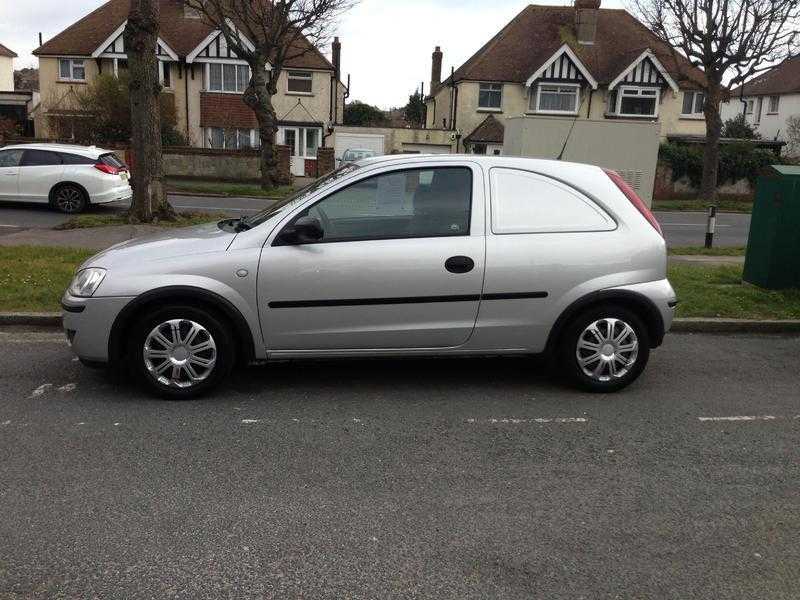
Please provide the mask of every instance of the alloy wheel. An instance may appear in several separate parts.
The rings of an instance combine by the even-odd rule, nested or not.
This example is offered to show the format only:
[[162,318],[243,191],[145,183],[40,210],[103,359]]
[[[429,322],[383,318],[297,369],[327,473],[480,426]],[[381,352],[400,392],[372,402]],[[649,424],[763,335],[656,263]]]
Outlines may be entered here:
[[79,211],[83,204],[83,198],[80,190],[70,186],[66,186],[59,189],[56,194],[55,201],[56,206],[63,212],[67,213],[71,213]]
[[153,328],[145,340],[143,351],[144,364],[148,372],[156,381],[164,386],[183,389],[194,387],[207,379],[213,371],[217,361],[217,347],[214,338],[205,327],[194,321],[183,319],[173,319],[162,323]]
[[606,382],[622,378],[629,373],[636,362],[639,350],[639,341],[634,329],[627,323],[617,318],[604,318],[595,321],[586,327],[579,337],[576,350],[576,358],[581,369],[586,376],[596,381]]

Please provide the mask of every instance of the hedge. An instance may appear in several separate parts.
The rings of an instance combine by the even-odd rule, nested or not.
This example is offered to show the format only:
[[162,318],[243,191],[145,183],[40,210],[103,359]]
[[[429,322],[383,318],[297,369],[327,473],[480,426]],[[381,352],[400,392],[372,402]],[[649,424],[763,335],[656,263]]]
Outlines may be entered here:
[[[718,182],[723,183],[729,181],[735,182],[745,177],[754,185],[758,176],[766,166],[773,164],[786,164],[786,159],[777,156],[771,151],[756,147],[754,144],[746,142],[720,145]],[[674,182],[687,175],[694,187],[699,188],[702,180],[704,153],[703,147],[672,143],[663,143],[659,151],[659,160],[670,165],[672,169],[672,178]]]

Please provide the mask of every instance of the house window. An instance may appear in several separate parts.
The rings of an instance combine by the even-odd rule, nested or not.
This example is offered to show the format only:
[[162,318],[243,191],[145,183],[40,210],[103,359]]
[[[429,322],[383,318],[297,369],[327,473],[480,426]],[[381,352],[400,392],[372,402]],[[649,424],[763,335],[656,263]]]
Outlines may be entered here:
[[703,114],[703,109],[705,97],[703,92],[695,91],[684,92],[683,100],[682,115],[688,115],[693,116]]
[[531,98],[531,108],[537,112],[559,113],[576,114],[579,102],[579,86],[575,85],[543,85],[538,86],[537,94]]
[[754,110],[754,99],[750,99],[746,101],[745,108],[745,113],[749,115],[753,114]]
[[63,81],[86,81],[84,61],[83,59],[59,59],[59,79]]
[[226,129],[213,127],[206,130],[206,136],[208,147],[216,149],[225,149],[234,150],[256,148],[260,146],[260,139],[256,130],[237,128],[232,128]]
[[158,61],[159,81],[163,87],[168,88],[172,88],[171,75],[171,69],[170,64],[162,61]]
[[208,66],[208,90],[230,93],[243,93],[249,84],[250,78],[250,74],[249,67],[245,65],[210,63]]
[[768,114],[775,114],[779,112],[780,96],[774,95],[776,96],[769,96]]
[[501,110],[502,106],[502,84],[481,83],[479,86],[479,100],[478,105],[479,109],[497,110]]
[[287,89],[288,93],[303,94],[311,94],[313,90],[313,73],[297,71],[289,71]]
[[316,158],[318,149],[320,144],[319,141],[319,130],[315,129],[305,129],[305,136],[306,143],[305,152],[305,156],[309,158]]
[[658,113],[658,108],[659,90],[654,88],[625,87],[621,87],[617,96],[617,114],[621,116],[637,116],[656,117]]

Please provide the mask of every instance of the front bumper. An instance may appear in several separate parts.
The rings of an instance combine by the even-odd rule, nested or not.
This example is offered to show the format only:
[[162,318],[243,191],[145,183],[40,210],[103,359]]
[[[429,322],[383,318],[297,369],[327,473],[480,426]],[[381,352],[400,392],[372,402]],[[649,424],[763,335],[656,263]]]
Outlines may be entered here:
[[84,298],[73,297],[65,293],[61,300],[63,325],[67,338],[74,353],[81,359],[92,362],[103,363],[109,362],[109,341],[112,328],[117,317],[124,307],[131,301],[134,297]]

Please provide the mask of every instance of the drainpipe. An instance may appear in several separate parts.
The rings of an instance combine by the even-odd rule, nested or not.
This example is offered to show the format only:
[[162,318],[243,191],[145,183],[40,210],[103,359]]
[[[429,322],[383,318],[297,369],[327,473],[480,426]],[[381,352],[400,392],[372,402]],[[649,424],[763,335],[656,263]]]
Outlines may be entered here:
[[183,72],[185,85],[186,123],[186,134],[187,144],[191,145],[190,137],[190,109],[189,86],[189,76],[188,69],[193,67],[184,62],[183,65]]

